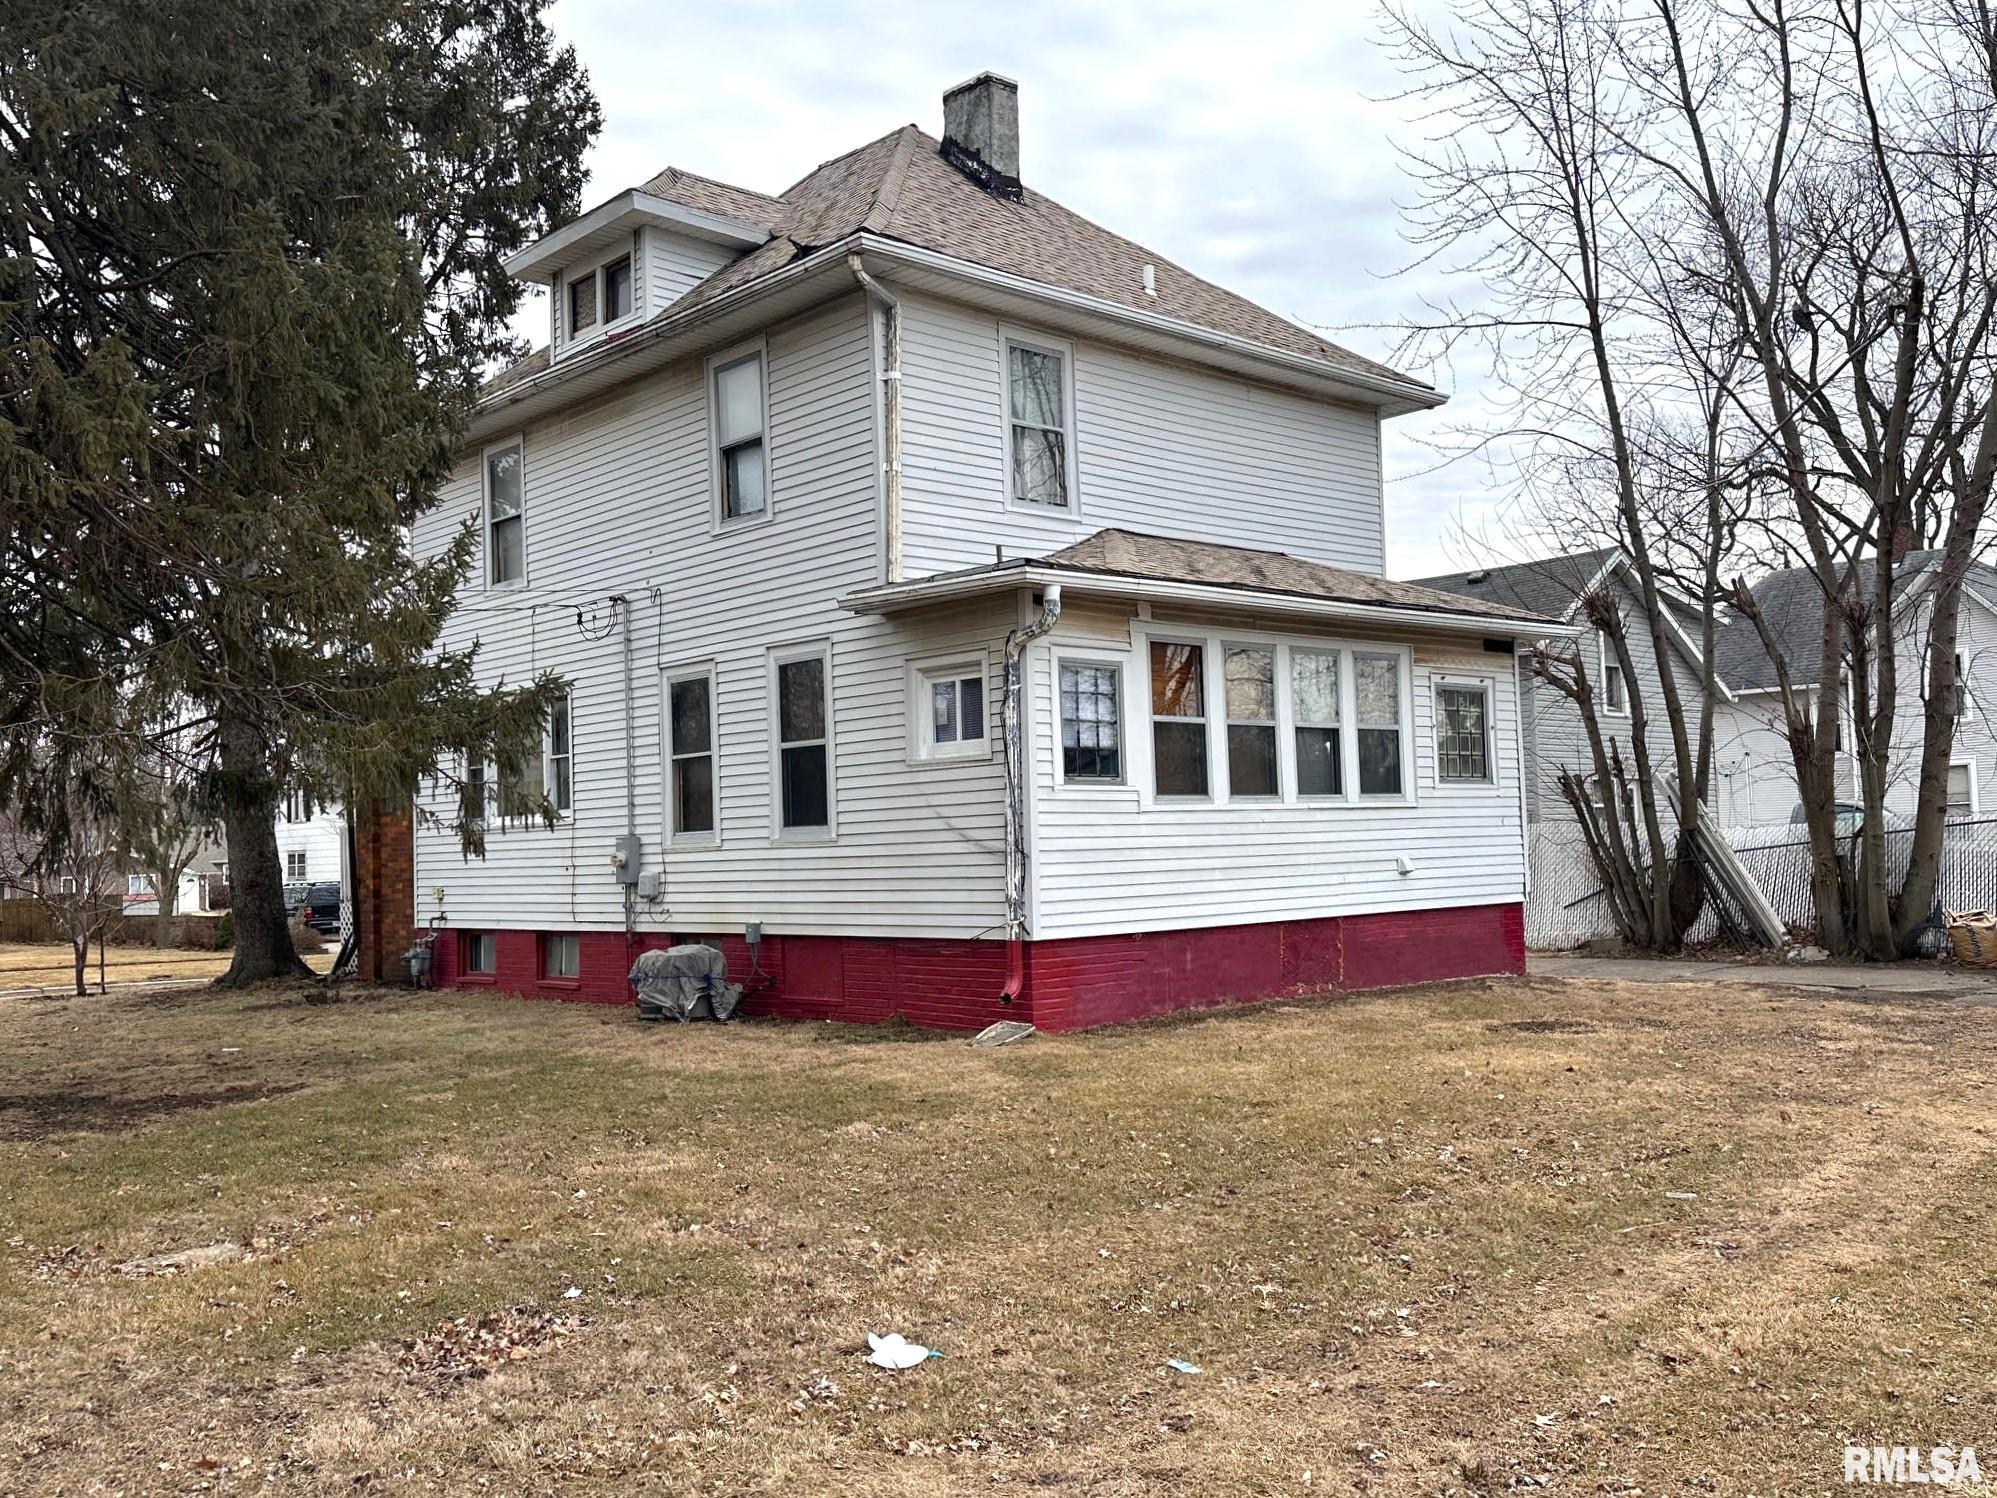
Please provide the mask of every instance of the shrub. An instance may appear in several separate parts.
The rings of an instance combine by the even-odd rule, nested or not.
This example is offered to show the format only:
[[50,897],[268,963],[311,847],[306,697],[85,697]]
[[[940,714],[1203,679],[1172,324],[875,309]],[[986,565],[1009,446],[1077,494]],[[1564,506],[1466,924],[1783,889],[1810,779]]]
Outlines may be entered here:
[[232,950],[234,942],[233,911],[224,911],[215,925],[213,946],[217,950]]
[[302,955],[324,951],[327,944],[324,935],[313,927],[300,920],[294,920],[290,926],[290,935],[294,951]]

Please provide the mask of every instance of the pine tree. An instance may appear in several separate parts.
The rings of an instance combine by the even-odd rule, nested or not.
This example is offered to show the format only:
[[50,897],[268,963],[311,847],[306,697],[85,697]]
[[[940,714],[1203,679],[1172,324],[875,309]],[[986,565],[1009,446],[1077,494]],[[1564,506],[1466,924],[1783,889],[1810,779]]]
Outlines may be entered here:
[[599,114],[573,50],[555,45],[536,0],[198,0],[15,0],[0,20],[0,794],[33,828],[59,836],[84,764],[130,765],[145,747],[129,734],[133,703],[197,726],[208,745],[204,797],[226,830],[237,938],[228,984],[305,971],[289,945],[273,822],[286,784],[359,805],[405,796],[459,748],[517,763],[560,686],[551,679],[480,692],[469,653],[434,648],[470,555],[470,534],[440,559],[415,562],[405,528],[433,504],[482,370],[513,350],[504,328],[520,296],[501,259],[575,211]]

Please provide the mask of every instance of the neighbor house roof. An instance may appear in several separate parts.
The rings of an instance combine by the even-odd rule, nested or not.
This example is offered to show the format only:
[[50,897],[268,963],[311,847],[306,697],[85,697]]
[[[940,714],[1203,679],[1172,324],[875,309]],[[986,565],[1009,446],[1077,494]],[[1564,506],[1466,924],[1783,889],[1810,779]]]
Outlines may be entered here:
[[1566,618],[1577,601],[1597,582],[1606,567],[1621,555],[1620,548],[1612,546],[1500,567],[1480,569],[1414,580],[1422,586],[1472,599],[1497,603],[1543,617]]
[[[945,159],[936,140],[911,124],[825,163],[774,198],[669,167],[638,190],[651,197],[769,231],[769,239],[693,287],[649,320],[654,323],[686,315],[724,292],[759,281],[814,251],[864,233],[1320,363],[1332,370],[1401,388],[1416,405],[1439,402],[1431,386],[1339,346],[1068,210],[1028,187],[1017,201],[986,192]],[[487,393],[502,391],[548,368],[545,349],[499,373]],[[1153,292],[1145,290],[1145,267],[1151,267]]]
[[1415,584],[1394,581],[1277,552],[1165,537],[1107,528],[1065,548],[1038,557],[1010,559],[985,566],[861,590],[841,602],[858,612],[884,612],[1025,585],[1072,581],[1092,591],[1144,596],[1169,594],[1175,601],[1354,616],[1377,615],[1424,616],[1428,623],[1486,626],[1509,635],[1528,625],[1535,634],[1567,630],[1555,616],[1539,616],[1498,603],[1467,599]]

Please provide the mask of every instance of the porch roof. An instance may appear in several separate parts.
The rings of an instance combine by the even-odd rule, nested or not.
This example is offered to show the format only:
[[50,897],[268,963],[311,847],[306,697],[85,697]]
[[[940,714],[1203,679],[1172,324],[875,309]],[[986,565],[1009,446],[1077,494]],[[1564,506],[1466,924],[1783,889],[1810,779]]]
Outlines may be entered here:
[[1451,631],[1543,637],[1577,634],[1576,626],[1514,608],[1294,557],[1285,553],[1148,535],[1109,528],[1046,556],[1000,560],[989,565],[858,590],[840,601],[851,612],[885,614],[1022,588],[1059,584],[1078,592],[1230,609],[1412,624]]

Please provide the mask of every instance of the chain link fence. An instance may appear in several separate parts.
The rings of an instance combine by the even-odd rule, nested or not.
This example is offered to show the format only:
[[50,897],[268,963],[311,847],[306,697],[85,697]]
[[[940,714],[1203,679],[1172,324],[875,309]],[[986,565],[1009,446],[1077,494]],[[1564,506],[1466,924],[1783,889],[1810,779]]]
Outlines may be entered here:
[[[1563,817],[1554,823],[1535,825],[1530,834],[1531,883],[1527,908],[1527,939],[1530,946],[1558,949],[1617,934],[1579,829]],[[1724,836],[1742,864],[1761,887],[1786,924],[1808,930],[1816,922],[1810,883],[1811,861],[1806,831],[1796,823],[1727,828]],[[1967,818],[1950,821],[1945,829],[1937,900],[1947,910],[1997,909],[1997,818]],[[1912,828],[1890,828],[1886,835],[1888,885],[1895,888],[1903,877],[1911,849]],[[1695,942],[1721,934],[1717,915],[1710,901],[1690,935]]]

